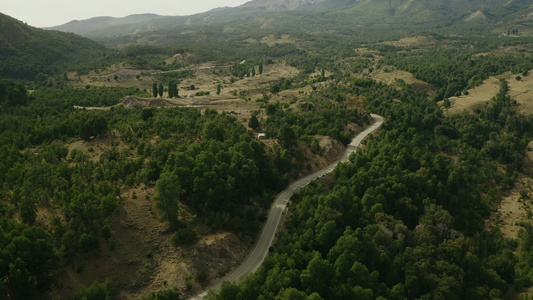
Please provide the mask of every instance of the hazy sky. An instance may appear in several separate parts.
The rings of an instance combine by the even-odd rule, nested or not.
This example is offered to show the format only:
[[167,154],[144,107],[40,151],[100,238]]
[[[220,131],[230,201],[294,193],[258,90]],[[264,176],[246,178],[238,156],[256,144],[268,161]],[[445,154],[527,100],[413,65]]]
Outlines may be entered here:
[[0,12],[15,18],[36,27],[49,27],[63,24],[73,20],[81,20],[99,16],[123,17],[131,14],[152,13],[174,16],[181,15],[189,15],[210,10],[214,8],[227,6],[234,7],[248,2],[250,0],[145,0],[141,1],[137,0],[86,0],[82,1],[78,0],[0,0]]

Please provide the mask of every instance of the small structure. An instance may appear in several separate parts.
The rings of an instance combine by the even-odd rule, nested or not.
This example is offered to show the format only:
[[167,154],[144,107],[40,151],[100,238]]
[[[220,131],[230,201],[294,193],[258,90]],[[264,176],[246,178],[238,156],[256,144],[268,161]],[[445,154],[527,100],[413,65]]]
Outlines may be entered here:
[[258,139],[266,139],[266,133],[259,133],[258,135]]
[[194,94],[190,94],[189,93],[188,98],[193,98],[196,96]]

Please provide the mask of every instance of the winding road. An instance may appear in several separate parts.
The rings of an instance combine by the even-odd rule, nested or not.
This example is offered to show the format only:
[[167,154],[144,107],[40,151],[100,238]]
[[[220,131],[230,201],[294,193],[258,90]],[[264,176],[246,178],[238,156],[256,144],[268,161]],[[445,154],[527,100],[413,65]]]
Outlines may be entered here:
[[274,203],[269,212],[268,219],[256,244],[253,250],[241,265],[236,269],[228,274],[217,283],[190,299],[195,300],[203,299],[211,289],[219,289],[222,281],[234,281],[245,275],[255,272],[262,264],[274,239],[278,227],[281,222],[282,215],[291,197],[295,192],[304,187],[314,180],[319,178],[333,171],[339,162],[347,161],[350,154],[355,151],[365,137],[380,127],[384,121],[382,117],[371,113],[371,116],[374,121],[370,126],[356,136],[347,147],[343,155],[340,159],[323,169],[294,182],[278,195]]

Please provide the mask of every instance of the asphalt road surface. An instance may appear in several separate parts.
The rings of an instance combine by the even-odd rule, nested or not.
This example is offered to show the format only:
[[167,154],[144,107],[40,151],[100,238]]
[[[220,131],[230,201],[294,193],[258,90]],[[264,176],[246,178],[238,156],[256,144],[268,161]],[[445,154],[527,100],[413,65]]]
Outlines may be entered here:
[[211,289],[219,289],[221,282],[226,281],[235,281],[244,276],[254,272],[260,267],[269,251],[269,247],[271,246],[279,225],[281,222],[282,215],[291,197],[295,192],[309,184],[311,182],[333,171],[339,162],[347,161],[350,154],[355,151],[365,137],[380,127],[384,121],[382,117],[377,115],[371,114],[372,119],[374,120],[373,124],[357,135],[347,147],[342,157],[331,165],[293,183],[278,195],[269,212],[267,221],[262,231],[259,239],[255,245],[253,250],[241,265],[236,269],[228,274],[217,283],[190,299],[195,300],[203,299]]

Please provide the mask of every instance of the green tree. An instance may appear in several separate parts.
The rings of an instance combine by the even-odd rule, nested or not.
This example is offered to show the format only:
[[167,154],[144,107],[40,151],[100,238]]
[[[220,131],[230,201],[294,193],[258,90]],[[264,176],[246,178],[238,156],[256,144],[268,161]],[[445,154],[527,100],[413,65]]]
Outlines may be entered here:
[[178,89],[177,82],[174,80],[170,80],[168,86],[168,92],[169,98],[178,97]]
[[148,108],[149,109],[143,109],[141,115],[142,119],[145,121],[146,121],[151,118],[153,117],[153,110]]
[[174,96],[174,92],[172,86],[172,81],[169,81],[168,88],[168,96],[169,98],[173,98]]
[[158,89],[157,84],[155,81],[153,84],[152,90],[154,98],[157,98],[158,93]]
[[255,130],[255,129],[259,128],[260,124],[257,117],[254,115],[253,114],[250,118],[249,123],[248,121],[248,126],[253,129]]
[[293,129],[287,124],[283,124],[280,129],[279,134],[279,139],[285,148],[289,148],[293,146],[296,142],[297,141],[297,137]]
[[178,202],[180,198],[184,193],[184,190],[181,188],[178,177],[174,173],[166,172],[161,174],[160,178],[156,181],[156,193],[154,198],[157,206],[163,218],[169,222],[170,228],[176,228],[178,223],[178,216],[179,204]]
[[221,84],[218,84],[217,87],[216,94],[219,95],[220,95],[221,91]]
[[54,246],[50,234],[41,227],[37,226],[29,228],[21,223],[8,219],[0,219],[0,264],[2,272],[2,285],[0,285],[0,299],[31,299],[39,291],[44,291],[48,289],[53,280],[49,273],[56,268],[59,262],[59,256]]
[[79,292],[75,294],[72,300],[106,300],[110,299],[111,289],[111,280],[107,279],[101,283],[97,280],[89,287],[83,287]]
[[160,97],[162,97],[164,92],[164,87],[162,83],[160,83],[158,89],[158,93]]
[[449,99],[450,98],[445,98],[443,102],[443,106],[446,108],[450,108],[451,107],[451,103]]
[[261,63],[263,62],[259,63],[258,72],[260,75],[263,73],[263,63]]

